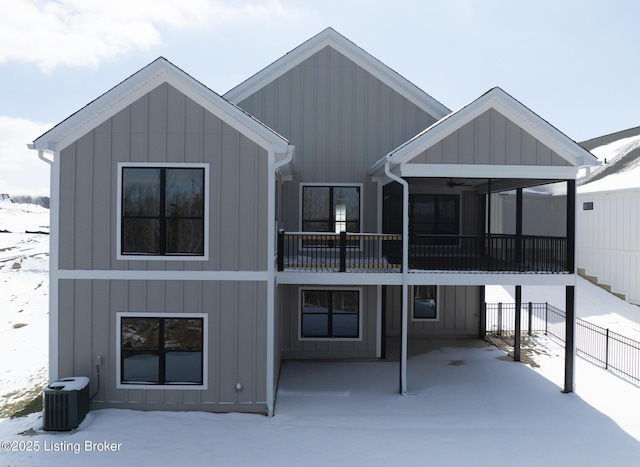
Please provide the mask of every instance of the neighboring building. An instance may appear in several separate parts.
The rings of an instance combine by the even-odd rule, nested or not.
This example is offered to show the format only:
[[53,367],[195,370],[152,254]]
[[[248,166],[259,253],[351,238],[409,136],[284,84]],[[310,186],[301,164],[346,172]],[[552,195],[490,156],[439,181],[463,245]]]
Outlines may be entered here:
[[[407,341],[413,335],[483,336],[485,285],[566,285],[568,320],[573,320],[575,273],[575,187],[578,168],[595,164],[595,157],[498,87],[454,113],[332,29],[326,29],[224,95],[219,96],[161,57],[35,140],[31,148],[52,154],[51,230],[50,377],[90,375],[92,393],[98,390],[96,364],[100,371],[100,386],[91,406],[147,409],[273,412],[281,359],[382,359],[388,336],[400,336],[400,393],[407,392]],[[562,233],[532,236],[523,230],[522,189],[560,181],[569,193]],[[490,194],[511,189],[519,193],[513,209],[513,232],[498,231]],[[573,389],[573,326],[569,326],[564,391]],[[540,212],[538,221],[545,224],[548,213]]]
[[607,162],[592,172],[590,176],[580,181],[578,188],[578,212],[577,219],[579,234],[577,238],[577,267],[579,273],[631,303],[640,305],[640,202],[640,126],[580,143],[601,160]]

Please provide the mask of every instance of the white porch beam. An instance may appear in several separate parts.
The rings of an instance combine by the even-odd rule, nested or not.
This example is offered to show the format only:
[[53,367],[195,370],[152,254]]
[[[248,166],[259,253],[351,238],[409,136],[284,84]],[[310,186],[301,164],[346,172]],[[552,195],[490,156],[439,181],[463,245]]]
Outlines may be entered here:
[[544,166],[510,165],[503,166],[495,165],[440,164],[404,163],[400,165],[400,177],[444,177],[467,178],[488,178],[495,179],[506,178],[549,179],[575,179],[577,176],[578,168],[569,166]]

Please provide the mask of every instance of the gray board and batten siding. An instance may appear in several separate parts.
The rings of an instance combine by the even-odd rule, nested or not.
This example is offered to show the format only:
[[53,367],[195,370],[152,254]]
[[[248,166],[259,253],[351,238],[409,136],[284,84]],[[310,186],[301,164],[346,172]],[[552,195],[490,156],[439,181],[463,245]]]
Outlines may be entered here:
[[526,165],[535,166],[570,166],[569,162],[519,126],[494,109],[489,109],[411,160],[410,163],[421,164]]
[[[438,319],[433,321],[408,319],[408,335],[437,335],[444,336],[477,337],[479,330],[479,286],[438,286]],[[383,308],[385,314],[386,334],[392,336],[401,334],[401,286],[390,286],[387,289],[386,298]],[[409,307],[409,315],[412,311],[410,302]]]
[[[266,151],[177,90],[165,82],[61,151],[60,210],[60,269],[125,270],[267,271],[267,187],[268,157]],[[209,163],[209,179],[204,182],[208,184],[209,261],[117,261],[116,241],[117,237],[117,177],[118,163]]]
[[285,183],[283,188],[284,206],[284,228],[289,231],[297,231],[299,227],[299,183],[350,183],[363,185],[362,203],[364,207],[362,232],[376,232],[377,186],[366,173],[382,157],[435,122],[433,117],[332,47],[327,46],[237,104],[286,138],[295,146],[296,156],[293,183]]
[[[184,410],[264,412],[266,396],[266,332],[266,282],[200,281],[88,280],[60,280],[59,328],[60,332],[59,349],[60,375],[94,375],[94,358],[97,354],[103,357],[100,373],[100,390],[92,402],[92,408],[116,407],[149,410]],[[207,378],[207,389],[172,389],[166,385],[159,389],[118,389],[119,377],[117,373],[117,313],[124,310],[145,313],[155,316],[162,312],[181,313],[206,313],[208,326],[205,332],[208,350],[204,372]],[[97,388],[95,375],[90,386],[92,395]],[[236,392],[236,382],[241,382],[243,389]]]
[[[167,83],[157,87],[62,150],[60,156],[60,270],[101,271],[267,271],[267,188],[268,156],[265,150]],[[197,410],[265,412],[267,281],[129,280],[82,280],[62,279],[59,283],[59,373],[61,377],[71,375],[95,375],[94,358],[102,355],[100,392],[93,401],[95,407],[122,406],[141,409]],[[208,202],[209,260],[172,261],[117,260],[117,179],[118,163],[189,163],[208,164]],[[208,377],[208,389],[116,389],[120,376],[116,374],[117,312],[164,313],[208,313],[208,368],[203,369]],[[92,376],[91,391],[96,390],[96,380]],[[239,381],[245,390],[234,390]]]

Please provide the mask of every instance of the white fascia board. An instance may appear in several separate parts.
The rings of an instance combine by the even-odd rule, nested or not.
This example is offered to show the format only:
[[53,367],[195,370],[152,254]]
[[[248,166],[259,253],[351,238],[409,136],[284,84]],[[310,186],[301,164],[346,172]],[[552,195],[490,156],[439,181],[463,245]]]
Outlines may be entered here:
[[309,285],[330,285],[334,286],[347,285],[402,285],[402,274],[398,273],[351,273],[329,272],[306,272],[284,271],[277,273],[277,282],[279,285],[286,284]]
[[405,164],[400,164],[400,171],[399,176],[403,177],[444,177],[467,178],[490,178],[494,179],[505,178],[516,178],[539,179],[549,180],[552,179],[563,179],[561,180],[573,179],[577,178],[578,168],[573,166],[540,166],[518,165],[483,165],[461,164],[417,164],[407,163]]
[[442,271],[426,272],[419,271],[408,273],[408,285],[422,285],[426,284],[433,285],[473,285],[477,286],[490,285],[554,286],[576,285],[576,274],[571,274],[505,273],[484,273],[448,272]]
[[94,128],[98,126],[160,85],[166,82],[263,148],[272,149],[277,153],[286,153],[291,150],[288,141],[271,129],[221,97],[202,84],[163,59],[159,59],[115,87],[43,135],[34,142],[34,148],[60,151]]
[[407,162],[414,158],[487,111],[493,108],[554,151],[573,166],[595,165],[598,161],[594,156],[505,92],[499,88],[494,88],[483,96],[431,126],[415,137],[389,154],[394,162],[398,163]]
[[[407,275],[407,285],[473,285],[477,286],[486,285],[530,285],[553,286],[575,285],[577,277],[573,274],[495,273],[478,272],[436,271],[431,272],[419,271],[410,271]],[[321,272],[286,272],[278,272],[277,281],[279,285],[288,284],[314,286],[367,285],[402,285],[402,273],[343,273],[337,272],[333,273]]]
[[422,109],[436,119],[440,119],[451,112],[450,110],[415,85],[331,28],[328,28],[305,42],[225,94],[225,98],[237,104],[268,84],[272,82],[325,47],[330,46]]
[[139,270],[80,270],[64,269],[58,271],[58,278],[62,280],[134,280],[157,281],[229,281],[238,282],[242,281],[255,282],[267,281],[269,278],[269,271],[186,271],[168,270],[164,271],[158,270],[151,271]]

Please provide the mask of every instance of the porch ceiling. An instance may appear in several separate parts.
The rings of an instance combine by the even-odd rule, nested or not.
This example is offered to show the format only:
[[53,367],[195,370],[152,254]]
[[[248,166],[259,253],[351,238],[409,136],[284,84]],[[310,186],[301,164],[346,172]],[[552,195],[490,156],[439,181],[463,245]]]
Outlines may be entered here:
[[[452,192],[472,190],[485,195],[488,191],[488,178],[452,177],[432,177],[428,178],[420,177],[409,177],[407,180],[411,187],[418,187],[426,189],[434,189],[441,190],[445,192],[450,191]],[[492,193],[514,190],[520,188],[526,188],[544,185],[563,181],[559,179],[542,180],[538,179],[525,179],[521,178],[511,179],[497,179],[491,178],[491,191]]]

